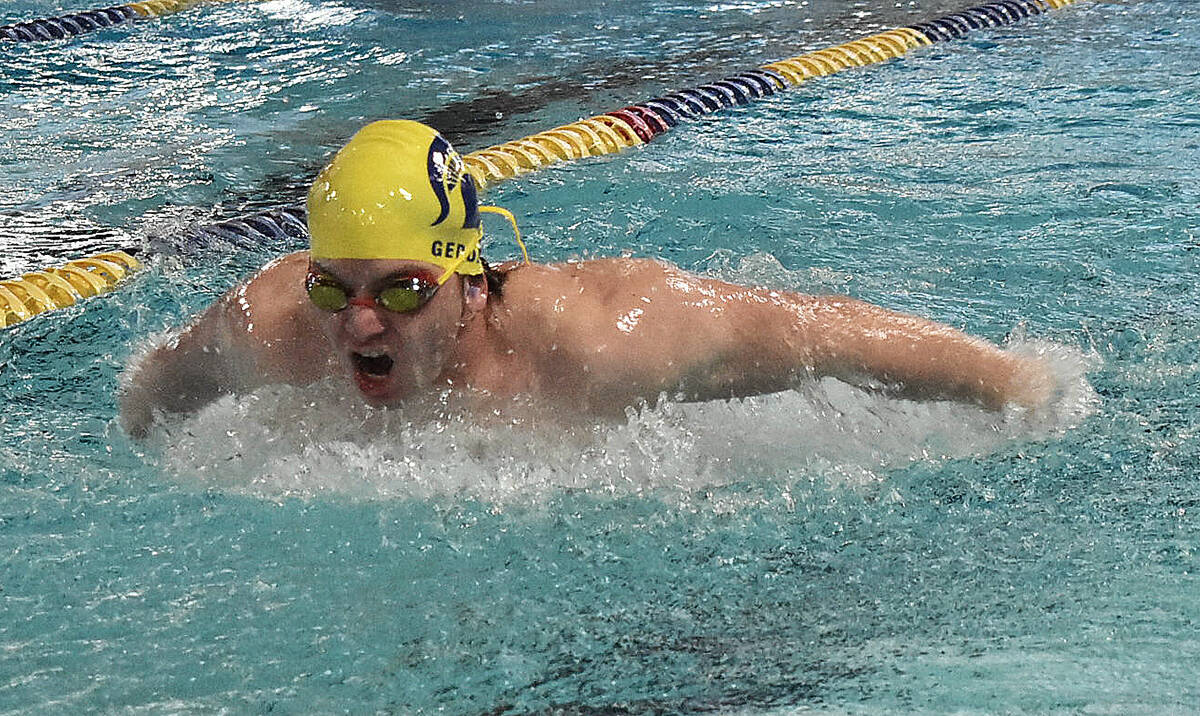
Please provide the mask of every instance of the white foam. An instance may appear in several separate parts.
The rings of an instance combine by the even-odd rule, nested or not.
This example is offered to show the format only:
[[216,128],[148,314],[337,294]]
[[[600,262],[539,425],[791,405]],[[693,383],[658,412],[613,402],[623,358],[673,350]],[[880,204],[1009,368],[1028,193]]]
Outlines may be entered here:
[[417,420],[401,410],[373,409],[328,384],[308,388],[274,387],[246,396],[224,398],[184,421],[161,428],[155,438],[164,469],[185,485],[275,499],[332,496],[351,499],[476,499],[498,505],[536,503],[560,491],[583,490],[599,494],[628,495],[646,492],[684,497],[717,487],[764,480],[782,488],[769,498],[789,500],[788,486],[814,483],[861,485],[882,481],[890,470],[916,460],[934,460],[985,454],[1009,442],[1055,439],[1096,411],[1098,399],[1085,377],[1096,360],[1073,348],[1042,341],[1022,341],[1009,349],[1042,357],[1051,366],[1057,380],[1057,394],[1045,408],[1030,412],[1012,408],[1000,414],[961,404],[888,399],[828,378],[799,390],[736,401],[689,404],[669,403],[629,411],[624,422],[563,431],[525,424],[480,425],[459,415]]
[[259,11],[267,15],[271,20],[289,20],[299,22],[299,30],[306,31],[324,27],[346,25],[351,23],[367,12],[338,2],[313,3],[306,0],[266,0],[253,6]]

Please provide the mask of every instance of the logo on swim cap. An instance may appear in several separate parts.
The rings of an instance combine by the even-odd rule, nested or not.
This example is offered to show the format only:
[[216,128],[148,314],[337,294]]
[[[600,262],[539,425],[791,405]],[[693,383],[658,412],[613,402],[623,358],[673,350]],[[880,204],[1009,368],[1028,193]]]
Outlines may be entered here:
[[472,177],[465,172],[465,166],[461,157],[440,134],[430,146],[427,162],[430,184],[440,204],[441,212],[431,225],[436,226],[446,219],[450,210],[450,195],[462,182],[462,196],[466,211],[463,225],[464,229],[479,228],[480,222],[477,206],[477,191]]
[[461,158],[446,140],[428,126],[409,120],[378,121],[363,128],[340,150],[314,181],[308,196],[308,222],[311,240],[310,253],[318,258],[407,259],[427,262],[460,274],[477,275],[483,272],[478,248],[482,233],[475,185]]
[[441,208],[439,215],[431,224],[435,226],[445,220],[449,213],[450,207],[448,195],[458,184],[461,179],[462,169],[462,163],[461,159],[444,138],[439,135],[434,140],[429,149],[427,164],[430,184],[436,195]]

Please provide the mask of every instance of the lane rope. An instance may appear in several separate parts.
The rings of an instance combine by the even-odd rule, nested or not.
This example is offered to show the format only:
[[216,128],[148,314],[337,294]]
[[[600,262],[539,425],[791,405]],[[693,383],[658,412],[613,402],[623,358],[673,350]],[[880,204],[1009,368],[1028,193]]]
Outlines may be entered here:
[[681,123],[778,93],[814,78],[830,75],[848,69],[890,61],[920,47],[965,37],[971,31],[1010,25],[1030,17],[1073,4],[1079,0],[996,0],[929,21],[903,27],[771,63],[707,83],[662,95],[633,105],[466,154],[463,158],[481,190],[499,181],[519,176],[552,164],[614,153],[647,142]]
[[0,41],[33,42],[59,40],[141,19],[158,17],[186,10],[203,3],[224,2],[229,0],[145,0],[145,1],[67,14],[55,17],[32,20],[8,25],[0,26]]
[[63,265],[25,274],[19,278],[0,281],[0,328],[8,327],[44,312],[73,305],[79,300],[107,292],[130,273],[141,268],[141,264],[132,256],[122,251],[113,251],[67,262]]
[[[462,159],[481,190],[499,181],[519,176],[553,164],[615,153],[645,143],[681,123],[776,94],[811,79],[895,59],[917,48],[964,37],[972,31],[1009,25],[1053,9],[1061,9],[1080,0],[996,0],[929,21],[891,30],[779,61],[514,140],[466,154]],[[31,273],[14,280],[0,281],[0,329],[46,311],[73,304],[78,298],[98,294],[97,281],[107,290],[127,274],[141,267],[130,255],[117,251],[71,262],[60,268]],[[244,247],[301,245],[307,238],[304,207],[287,207],[192,229],[185,238],[198,241],[220,240]],[[206,0],[153,0],[122,7],[151,6],[173,12]]]

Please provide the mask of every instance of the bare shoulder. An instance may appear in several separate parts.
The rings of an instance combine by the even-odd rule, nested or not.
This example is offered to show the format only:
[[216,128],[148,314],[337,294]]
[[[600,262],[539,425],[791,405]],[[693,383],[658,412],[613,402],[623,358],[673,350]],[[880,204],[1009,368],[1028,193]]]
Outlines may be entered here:
[[327,361],[324,340],[313,340],[319,333],[315,312],[307,300],[304,290],[304,279],[308,264],[307,251],[284,256],[269,263],[248,279],[226,293],[212,309],[218,314],[214,317],[235,350],[253,361],[267,380],[282,379],[283,374],[291,374],[293,379],[309,377],[292,375],[301,367],[323,366]]
[[804,323],[802,309],[815,310],[823,298],[760,287],[736,285],[716,278],[692,274],[668,262],[650,259],[610,258],[560,264],[517,266],[507,274],[503,294],[511,312],[559,329],[567,324],[585,332],[614,327],[630,337],[641,335],[648,339],[675,338],[676,334],[707,330],[727,330],[731,323],[741,324],[748,330],[757,330],[759,323],[783,320]]
[[505,305],[514,311],[544,314],[548,318],[563,314],[567,308],[596,310],[612,306],[623,306],[632,296],[643,296],[666,288],[668,279],[685,275],[681,270],[667,263],[650,259],[605,258],[552,264],[518,265],[506,269],[503,293]]
[[135,436],[143,435],[153,421],[155,411],[191,412],[224,394],[252,389],[271,382],[301,382],[317,378],[328,360],[322,360],[321,347],[325,342],[312,340],[313,320],[297,302],[303,291],[295,286],[304,279],[300,272],[306,264],[306,255],[290,255],[269,264],[252,277],[226,293],[188,325],[134,362],[122,390],[121,402],[122,424]]
[[669,301],[656,300],[670,275],[678,270],[658,261],[626,259],[602,259],[543,265],[498,266],[505,276],[499,298],[492,303],[491,322],[514,352],[518,352],[531,368],[535,390],[556,397],[573,408],[591,412],[616,414],[640,398],[654,396],[674,383],[661,369],[670,362],[657,359],[662,347],[674,342],[661,335],[666,324],[660,314]]
[[253,275],[227,292],[218,304],[229,323],[230,328],[260,334],[260,338],[266,338],[268,334],[281,335],[297,328],[297,319],[302,315],[308,313],[303,288],[308,259],[305,251],[284,256],[265,265]]

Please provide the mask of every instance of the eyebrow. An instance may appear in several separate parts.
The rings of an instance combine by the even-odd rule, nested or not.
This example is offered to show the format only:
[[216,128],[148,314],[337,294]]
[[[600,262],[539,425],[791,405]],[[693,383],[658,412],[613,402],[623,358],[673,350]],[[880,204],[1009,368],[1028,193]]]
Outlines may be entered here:
[[322,278],[331,279],[345,288],[347,282],[327,267],[322,265],[318,262],[310,259],[308,271],[311,273],[317,273],[322,275]]

